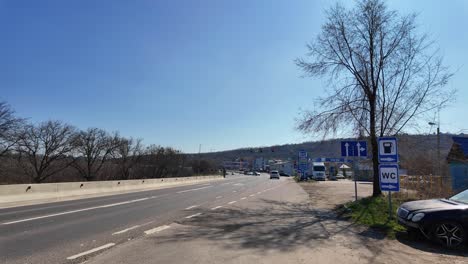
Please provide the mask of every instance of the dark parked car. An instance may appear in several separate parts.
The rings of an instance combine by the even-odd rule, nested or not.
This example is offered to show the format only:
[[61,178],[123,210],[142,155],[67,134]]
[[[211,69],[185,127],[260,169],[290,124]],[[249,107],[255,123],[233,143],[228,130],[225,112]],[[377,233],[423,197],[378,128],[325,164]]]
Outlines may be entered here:
[[456,248],[467,242],[468,220],[468,189],[447,199],[422,200],[404,203],[397,209],[398,222],[407,228],[409,232],[415,231],[419,230],[426,238],[450,248]]
[[290,175],[289,174],[284,172],[280,172],[280,174],[279,172],[280,176],[284,176],[289,177]]

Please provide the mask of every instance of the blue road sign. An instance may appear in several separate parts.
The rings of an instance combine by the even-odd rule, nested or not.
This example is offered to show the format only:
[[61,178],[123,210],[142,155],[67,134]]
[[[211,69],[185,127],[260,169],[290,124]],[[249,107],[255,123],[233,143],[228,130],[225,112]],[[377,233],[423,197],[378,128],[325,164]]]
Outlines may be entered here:
[[349,159],[341,158],[316,158],[315,157],[314,162],[333,162],[352,163],[353,161]]
[[304,150],[300,150],[298,154],[298,171],[302,172],[303,173],[307,171],[308,169],[308,153]]
[[384,191],[396,192],[400,191],[400,185],[399,168],[397,164],[383,164],[379,166],[380,187],[381,191]]
[[344,157],[367,157],[367,142],[365,141],[341,141],[341,155]]
[[379,163],[396,163],[400,160],[398,158],[398,154],[397,139],[394,137],[380,137],[378,140],[378,157]]

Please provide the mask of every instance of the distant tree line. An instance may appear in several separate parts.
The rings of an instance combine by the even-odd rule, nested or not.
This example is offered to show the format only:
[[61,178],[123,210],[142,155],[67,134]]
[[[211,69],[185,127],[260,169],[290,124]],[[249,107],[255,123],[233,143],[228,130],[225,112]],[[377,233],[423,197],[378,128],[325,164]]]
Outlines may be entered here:
[[98,128],[79,129],[62,121],[51,120],[35,124],[27,121],[26,119],[17,117],[13,109],[6,102],[0,102],[0,184],[21,183],[35,182],[33,183],[70,181],[121,180],[147,178],[182,177],[198,174],[214,174],[218,166],[212,162],[205,160],[188,159],[182,152],[173,148],[156,145],[143,146],[141,139],[123,137],[117,132],[110,133]]

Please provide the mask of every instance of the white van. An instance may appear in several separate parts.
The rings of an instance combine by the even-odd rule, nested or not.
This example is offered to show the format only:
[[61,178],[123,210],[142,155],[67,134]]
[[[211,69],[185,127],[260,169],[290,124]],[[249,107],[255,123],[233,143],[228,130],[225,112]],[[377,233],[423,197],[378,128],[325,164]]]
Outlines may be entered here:
[[325,181],[326,179],[326,168],[324,163],[322,162],[313,162],[312,167],[312,176],[314,180],[321,180]]

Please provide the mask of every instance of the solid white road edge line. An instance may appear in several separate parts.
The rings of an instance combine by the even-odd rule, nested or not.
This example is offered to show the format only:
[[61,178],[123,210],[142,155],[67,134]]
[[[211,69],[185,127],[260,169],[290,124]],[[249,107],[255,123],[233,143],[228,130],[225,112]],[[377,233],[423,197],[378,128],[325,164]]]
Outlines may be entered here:
[[92,207],[81,209],[69,211],[47,215],[18,220],[2,223],[0,224],[3,225],[7,225],[24,222],[40,219],[46,218],[63,215],[69,214],[86,211],[104,208],[112,207],[120,205],[128,204],[142,201],[150,199],[149,197],[145,198],[138,199],[122,202],[104,205]]
[[73,260],[82,256],[84,256],[101,250],[109,248],[115,245],[115,243],[109,243],[102,246],[86,251],[66,258],[69,260]]
[[189,219],[200,215],[203,213],[198,213],[196,214],[195,214],[185,217],[185,218]]
[[171,227],[167,225],[162,225],[164,226],[160,226],[149,230],[147,230],[143,232],[147,235],[159,232],[169,228]]

